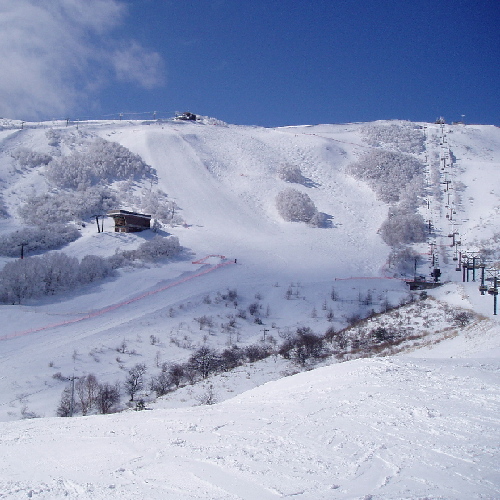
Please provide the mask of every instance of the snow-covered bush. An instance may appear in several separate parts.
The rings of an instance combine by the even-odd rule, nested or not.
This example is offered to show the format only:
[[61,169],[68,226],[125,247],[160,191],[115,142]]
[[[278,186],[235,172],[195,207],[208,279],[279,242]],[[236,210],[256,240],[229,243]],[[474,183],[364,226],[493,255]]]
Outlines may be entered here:
[[415,270],[415,261],[419,262],[420,258],[419,254],[407,246],[399,246],[392,249],[388,259],[389,265],[389,269],[395,274],[399,275],[412,276]]
[[417,154],[423,151],[425,139],[420,127],[413,123],[400,123],[387,125],[377,124],[371,124],[364,127],[362,131],[368,144],[372,146],[390,148],[405,153],[413,153]]
[[276,198],[276,208],[283,219],[287,221],[310,222],[315,217],[318,212],[314,203],[307,194],[292,188],[288,188],[279,193]]
[[301,169],[297,166],[287,164],[283,164],[278,169],[278,177],[282,180],[292,183],[299,183],[299,184],[304,182],[304,178],[302,174]]
[[130,194],[129,181],[125,181],[120,185],[118,194],[121,200],[126,201],[129,206],[134,206],[143,213],[150,214],[152,218],[165,224],[182,223],[182,219],[178,213],[178,207],[176,203],[168,198],[168,196],[163,190],[143,189],[139,197]]
[[0,237],[0,255],[12,257],[20,256],[21,243],[29,253],[52,249],[55,249],[74,241],[80,237],[80,232],[75,227],[62,224],[52,224],[41,227],[26,227],[12,233]]
[[85,255],[81,261],[78,270],[78,282],[81,284],[89,283],[100,280],[112,275],[114,271],[111,263],[108,259],[94,255]]
[[75,151],[69,155],[54,159],[49,164],[47,168],[47,179],[54,185],[61,188],[84,189],[99,183],[111,182],[115,180],[131,178],[139,179],[152,175],[152,169],[139,156],[117,143],[98,138],[94,141],[85,146],[83,151]]
[[82,191],[61,191],[57,194],[44,194],[27,199],[25,203],[19,207],[18,212],[23,221],[28,224],[38,225],[57,222],[61,223],[76,220],[85,220],[96,214],[103,214],[117,206],[118,202],[115,195],[107,188],[98,186],[94,186]]
[[20,148],[13,152],[11,156],[16,159],[20,166],[24,168],[32,168],[37,167],[42,165],[46,165],[52,160],[52,156],[48,154],[36,152],[31,150],[27,148]]
[[425,222],[423,218],[420,214],[414,214],[400,213],[388,217],[381,226],[379,231],[384,241],[391,246],[397,246],[403,244],[416,243],[426,241],[427,236]]
[[0,272],[0,301],[7,303],[20,303],[25,299],[36,298],[46,295],[52,295],[104,278],[113,274],[113,270],[110,264],[106,260],[96,256],[85,256],[80,264],[76,257],[71,257],[61,252],[51,252],[38,257],[31,257],[20,259],[7,263]]
[[64,253],[60,252],[51,252],[38,257],[31,258],[38,260],[39,268],[39,274],[42,284],[41,295],[52,295],[64,290],[70,289],[78,284],[78,273],[79,263],[77,257],[71,257]]
[[45,134],[48,140],[48,144],[51,146],[55,147],[59,146],[61,139],[61,134],[58,130],[50,129],[45,132]]
[[20,304],[23,299],[41,295],[41,281],[38,270],[37,261],[31,258],[11,262],[6,264],[0,273],[0,301],[4,303]]
[[424,193],[424,185],[422,176],[418,175],[411,180],[405,185],[400,193],[399,202],[396,207],[399,212],[414,213],[421,204]]
[[179,254],[182,248],[177,237],[175,236],[164,237],[156,236],[153,239],[143,242],[135,252],[135,257],[147,261],[155,261],[164,258],[170,258]]
[[349,165],[346,171],[351,175],[356,178],[367,182],[383,202],[392,203],[399,201],[401,194],[409,183],[419,184],[423,183],[422,176],[424,169],[424,165],[417,159],[410,155],[382,150],[373,150],[366,154],[359,160]]
[[51,253],[38,257],[31,257],[17,260],[7,263],[0,273],[0,296],[2,301],[10,303],[21,303],[22,299],[39,297],[45,295],[54,294],[64,289],[68,289],[75,285],[78,267],[78,260],[63,253]]

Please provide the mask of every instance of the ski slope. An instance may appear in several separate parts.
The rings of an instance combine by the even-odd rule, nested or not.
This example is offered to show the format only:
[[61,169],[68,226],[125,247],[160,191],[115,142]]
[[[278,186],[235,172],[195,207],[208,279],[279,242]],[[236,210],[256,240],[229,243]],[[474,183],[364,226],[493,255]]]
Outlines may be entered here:
[[[431,240],[417,249],[426,257],[417,272],[428,275],[432,267],[429,243],[434,243],[443,278],[452,283],[433,293],[441,301],[482,314],[485,318],[435,344],[394,357],[355,360],[276,380],[294,368],[280,359],[269,359],[212,382],[221,402],[212,406],[194,406],[200,387],[188,388],[149,405],[149,411],[63,419],[54,417],[66,381],[56,378],[96,373],[100,381],[122,380],[135,363],[146,363],[149,376],[158,373],[160,362],[184,362],[197,346],[207,344],[221,349],[233,341],[242,346],[262,339],[265,329],[278,340],[301,325],[323,334],[329,326],[323,304],[335,311],[334,327],[344,327],[347,317],[359,311],[358,297],[369,289],[377,299],[375,307],[385,299],[395,304],[408,295],[407,285],[389,272],[389,249],[377,232],[389,209],[366,185],[345,174],[346,166],[371,148],[362,133],[365,124],[319,125],[270,129],[205,122],[80,122],[78,131],[61,123],[25,124],[21,131],[14,122],[0,131],[0,175],[3,201],[11,217],[0,221],[0,234],[20,227],[15,208],[27,197],[46,190],[43,168],[19,172],[10,154],[21,146],[50,153],[45,134],[51,127],[67,134],[98,136],[124,145],[157,170],[158,186],[176,202],[185,223],[163,229],[176,236],[188,251],[184,259],[121,270],[118,277],[61,295],[21,304],[0,306],[0,452],[0,498],[200,498],[211,499],[298,498],[309,499],[500,498],[498,400],[499,325],[492,313],[491,296],[480,297],[476,283],[461,284],[448,234],[457,231],[463,248],[472,250],[491,243],[500,226],[498,167],[500,163],[500,132],[493,126],[421,124],[426,148],[418,155],[427,167],[428,199],[420,210],[435,228]],[[110,256],[118,249],[133,249],[153,234],[115,234],[107,219],[104,234],[88,223],[80,238],[62,250],[79,258],[89,254]],[[310,195],[320,212],[326,213],[331,224],[321,229],[283,221],[275,209],[275,195],[290,185]],[[257,300],[262,307],[264,326],[238,318],[238,333],[228,334],[217,326]],[[306,181],[303,185],[287,184],[276,175],[281,164],[299,165]],[[218,296],[230,289],[238,289],[238,306],[218,302]],[[211,315],[216,327],[201,331],[194,318]],[[344,300],[335,302],[330,299],[332,286]],[[116,352],[121,342],[127,343],[127,353]],[[438,175],[441,193],[431,190]],[[292,301],[285,298],[286,289],[293,289]],[[152,334],[160,340],[155,346],[148,342]],[[132,186],[133,190],[148,189],[144,183]],[[444,191],[449,180],[454,190]]]

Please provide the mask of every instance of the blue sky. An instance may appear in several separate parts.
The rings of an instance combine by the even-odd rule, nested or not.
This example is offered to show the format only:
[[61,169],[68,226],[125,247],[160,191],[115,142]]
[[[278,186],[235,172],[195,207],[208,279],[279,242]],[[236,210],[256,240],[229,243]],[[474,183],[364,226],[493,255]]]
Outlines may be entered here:
[[145,117],[146,112],[158,111],[158,118],[187,110],[237,124],[270,126],[398,119],[432,121],[442,114],[448,121],[459,120],[463,114],[466,122],[500,125],[500,6],[496,0],[329,0],[126,0],[51,0],[46,3],[33,0],[0,0],[0,41],[13,45],[13,55],[0,57],[0,73],[12,75],[0,87],[0,116],[19,118],[99,118],[107,116]]

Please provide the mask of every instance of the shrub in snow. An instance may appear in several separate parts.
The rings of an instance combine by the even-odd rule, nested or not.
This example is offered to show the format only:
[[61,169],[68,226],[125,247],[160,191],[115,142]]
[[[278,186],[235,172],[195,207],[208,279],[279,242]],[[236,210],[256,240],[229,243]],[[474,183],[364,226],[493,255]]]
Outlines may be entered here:
[[80,237],[80,233],[75,227],[62,224],[51,224],[41,227],[26,227],[4,236],[0,236],[0,255],[12,257],[16,257],[20,255],[21,244],[25,244],[25,250],[31,253],[58,248],[71,242],[74,241]]
[[139,156],[117,143],[99,138],[87,145],[83,151],[76,151],[69,155],[52,160],[47,167],[47,179],[54,185],[61,188],[84,189],[96,184],[122,179],[133,178],[137,179],[152,175],[152,170]]
[[63,290],[72,289],[77,283],[79,260],[75,257],[71,257],[61,252],[55,252],[46,254],[40,257],[34,257],[38,262],[39,269],[38,272],[41,279],[41,295],[53,295]]
[[310,197],[306,194],[292,188],[288,188],[279,193],[276,198],[276,208],[283,219],[287,221],[310,222],[317,213],[316,207]]
[[168,195],[164,192],[160,190],[152,191],[154,190],[145,190],[136,204],[140,207],[140,210],[144,213],[150,214],[155,219],[166,224],[175,222],[176,217],[177,206],[175,202],[168,199]]
[[309,327],[299,327],[297,330],[295,335],[285,340],[279,350],[279,354],[286,359],[292,359],[300,365],[304,366],[310,358],[317,359],[323,354],[324,350],[323,339],[319,336],[315,335]]
[[167,194],[163,191],[158,189],[143,189],[139,195],[133,194],[134,184],[129,180],[117,183],[117,195],[124,205],[136,207],[136,210],[151,215],[153,219],[165,224],[182,223],[182,220],[178,213],[178,208],[175,202],[169,199]]
[[13,303],[21,303],[21,299],[34,298],[54,293],[74,286],[76,279],[78,260],[61,253],[52,253],[39,257],[31,257],[10,262],[6,264],[0,273],[0,296],[4,302]]
[[217,403],[218,401],[218,396],[215,390],[214,389],[212,384],[209,384],[205,389],[205,391],[197,397],[197,400],[200,405],[212,405]]
[[264,359],[270,355],[271,348],[267,345],[256,344],[252,344],[247,346],[242,350],[244,357],[249,363],[253,363],[258,361]]
[[379,197],[386,203],[391,203],[399,201],[401,194],[407,185],[412,181],[422,183],[421,177],[424,170],[424,165],[417,159],[410,155],[382,150],[374,150],[366,154],[358,161],[349,165],[346,171],[355,178],[366,181]]
[[20,166],[24,168],[32,168],[37,167],[42,165],[46,165],[52,160],[52,156],[44,153],[39,153],[31,150],[27,148],[20,148],[12,153],[12,157],[17,160]]
[[69,256],[61,252],[55,252],[36,257],[30,257],[13,261],[6,264],[0,272],[0,301],[7,303],[21,303],[21,300],[55,294],[111,275],[113,271],[111,265],[102,258],[94,256],[83,257],[81,264],[77,258]]
[[170,392],[174,385],[173,379],[167,370],[163,370],[156,376],[152,376],[150,383],[150,389],[156,393],[156,397],[160,397]]
[[308,223],[310,226],[317,227],[324,227],[327,223],[327,219],[326,214],[325,214],[321,212],[316,212],[311,219],[310,219]]
[[0,300],[5,303],[20,304],[23,299],[41,295],[41,280],[39,275],[36,261],[30,258],[7,263],[0,273]]
[[427,236],[425,222],[423,218],[420,214],[401,214],[390,217],[384,221],[379,231],[384,241],[391,246],[397,246],[403,244],[416,243],[426,241]]
[[96,214],[103,214],[117,206],[118,202],[115,195],[106,187],[95,186],[81,191],[63,191],[56,194],[44,194],[29,198],[24,204],[19,207],[18,212],[23,221],[28,224],[39,225],[44,225],[48,223],[65,222],[79,220],[86,220]]
[[113,267],[109,259],[94,255],[85,255],[82,259],[79,265],[78,272],[78,282],[81,284],[85,284],[100,280],[112,275],[113,275]]
[[278,174],[279,178],[287,182],[296,183],[301,183],[305,180],[299,167],[291,165],[286,164],[282,165],[278,168]]
[[420,127],[411,123],[398,123],[396,124],[383,125],[381,124],[371,124],[363,128],[362,131],[368,143],[373,146],[391,148],[404,153],[413,153],[417,154],[424,151],[424,145],[425,139]]
[[462,311],[457,313],[456,313],[453,318],[454,322],[459,325],[459,326],[464,327],[474,319],[474,314],[471,312],[466,311]]
[[59,146],[61,139],[61,134],[58,130],[50,129],[45,132],[45,134],[49,145],[55,147]]
[[400,275],[413,276],[415,269],[415,261],[417,258],[417,265],[420,258],[419,254],[407,246],[399,246],[392,249],[388,259],[390,270],[395,274]]
[[154,238],[141,244],[135,252],[135,257],[147,261],[155,261],[159,259],[173,257],[179,254],[182,248],[179,243],[179,239],[175,236],[164,237],[156,236]]

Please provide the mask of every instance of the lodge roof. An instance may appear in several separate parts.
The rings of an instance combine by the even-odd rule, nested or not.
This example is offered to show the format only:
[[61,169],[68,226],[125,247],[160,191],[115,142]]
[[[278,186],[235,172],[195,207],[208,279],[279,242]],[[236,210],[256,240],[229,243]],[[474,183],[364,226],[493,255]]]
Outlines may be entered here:
[[118,210],[111,210],[107,212],[107,215],[112,217],[119,216],[126,216],[128,215],[137,217],[141,217],[147,219],[151,219],[151,217],[153,216],[125,210],[116,209]]

